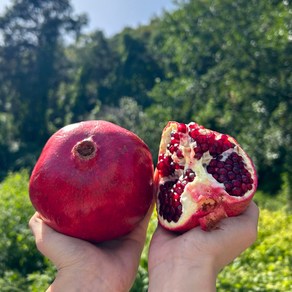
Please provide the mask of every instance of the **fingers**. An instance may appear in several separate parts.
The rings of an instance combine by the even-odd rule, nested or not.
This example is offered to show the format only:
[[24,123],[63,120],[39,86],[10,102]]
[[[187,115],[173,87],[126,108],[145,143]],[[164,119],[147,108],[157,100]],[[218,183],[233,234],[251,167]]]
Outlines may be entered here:
[[258,231],[259,209],[256,204],[252,201],[246,211],[242,214],[238,216],[238,220],[241,220],[241,225],[243,225],[245,229],[247,241],[250,245],[255,242],[258,232]]
[[[139,222],[138,226],[129,234],[123,237],[119,243],[120,244],[122,243],[125,252],[127,252],[130,254],[135,254],[140,256],[144,246],[146,238],[148,224],[154,209],[154,204],[152,204],[149,209],[147,213],[141,222]],[[111,243],[107,242],[104,244],[108,245]]]
[[252,201],[247,209],[242,215],[248,217],[250,221],[256,225],[256,226],[258,225],[259,213],[259,209],[255,203],[255,202]]
[[[39,214],[39,213],[36,212],[31,218],[29,222],[29,226],[35,238],[36,245],[39,251],[42,253],[46,256],[47,256],[46,246],[48,245],[47,240],[51,238],[51,233],[55,232],[48,226],[44,223]],[[44,240],[46,237],[46,241]]]
[[226,231],[232,233],[230,234],[235,234],[242,235],[243,236],[245,241],[248,242],[252,243],[256,240],[257,234],[258,222],[259,214],[259,210],[257,206],[254,202],[251,202],[249,206],[245,211],[245,212],[239,215],[239,216],[227,218],[223,220],[222,221],[222,229],[226,229]]
[[38,213],[35,213],[31,218],[29,222],[29,226],[35,238],[36,245],[38,249],[42,254],[50,259],[54,263],[57,268],[70,264],[78,255],[84,246],[82,245],[89,245],[89,243],[84,242],[81,240],[61,234],[62,233],[57,232],[51,228],[43,221]]

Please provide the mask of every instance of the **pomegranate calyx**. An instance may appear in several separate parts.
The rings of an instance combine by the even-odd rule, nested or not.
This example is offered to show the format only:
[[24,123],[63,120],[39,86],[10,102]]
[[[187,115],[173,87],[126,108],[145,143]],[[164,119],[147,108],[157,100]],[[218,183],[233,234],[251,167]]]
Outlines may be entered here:
[[96,157],[97,150],[97,146],[95,142],[93,141],[92,137],[90,137],[76,143],[73,148],[72,151],[74,157],[78,157],[81,161],[86,161],[90,160],[95,157]]
[[203,230],[208,231],[215,229],[219,229],[218,224],[220,221],[228,216],[222,206],[219,206],[216,208],[211,212],[205,216],[202,217],[198,219],[200,225]]

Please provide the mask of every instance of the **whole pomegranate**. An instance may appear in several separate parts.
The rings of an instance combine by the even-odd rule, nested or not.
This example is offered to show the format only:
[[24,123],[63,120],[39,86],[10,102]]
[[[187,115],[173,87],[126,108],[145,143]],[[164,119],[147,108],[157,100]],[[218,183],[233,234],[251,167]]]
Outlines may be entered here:
[[179,232],[183,232],[200,225],[203,230],[209,230],[215,228],[218,222],[224,217],[240,215],[247,207],[257,189],[257,177],[254,164],[234,138],[205,128],[193,122],[186,124],[175,122],[169,122],[163,130],[157,166],[155,173],[155,179],[157,187],[157,210],[159,222],[166,229]]
[[153,180],[153,166],[151,153],[145,143],[133,133],[121,127],[106,121],[92,120],[66,126],[55,133],[47,142],[34,168],[30,179],[29,190],[31,202],[44,221],[55,230],[64,234],[94,242],[99,242],[114,239],[129,233],[143,218],[147,212],[152,202],[154,193]]

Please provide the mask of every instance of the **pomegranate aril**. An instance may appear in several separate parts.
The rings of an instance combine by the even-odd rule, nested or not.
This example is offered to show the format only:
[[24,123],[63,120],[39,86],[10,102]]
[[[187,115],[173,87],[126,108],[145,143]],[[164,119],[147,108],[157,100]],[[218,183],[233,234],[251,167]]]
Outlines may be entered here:
[[241,186],[242,191],[245,192],[248,190],[247,185],[244,183],[242,183]]
[[160,203],[159,213],[163,218],[169,222],[173,221],[176,222],[178,221],[182,213],[182,206],[180,201],[180,197],[184,190],[184,188],[188,182],[193,181],[195,177],[195,172],[191,169],[187,169],[184,173],[184,178],[181,180],[168,181],[163,184],[159,186],[160,194],[159,192],[158,199]]
[[235,173],[231,172],[228,172],[228,176],[229,180],[233,180],[236,176]]
[[182,152],[179,148],[176,152],[177,157],[179,158],[183,158],[184,157]]
[[174,165],[172,158],[169,156],[165,155],[161,154],[163,155],[159,155],[159,160],[157,164],[157,168],[161,176],[169,176],[173,174],[175,170],[175,163]]
[[179,196],[174,198],[177,199],[178,199],[180,194],[182,194],[183,190],[184,189],[180,186],[176,185],[173,187],[173,189],[176,195],[177,194]]
[[187,132],[187,128],[186,124],[182,123],[181,122],[178,126],[178,130],[177,128],[178,132],[185,133]]
[[220,175],[217,180],[221,183],[224,183],[226,180],[226,176],[222,175]]
[[179,200],[180,196],[181,193],[176,192],[174,188],[173,197],[174,201],[175,201]]
[[197,131],[195,130],[190,130],[189,135],[189,136],[195,140],[195,139],[197,135]]
[[211,160],[209,164],[209,166],[211,166],[215,167],[217,165],[217,161],[215,160]]
[[241,182],[238,180],[233,180],[232,182],[233,186],[238,187],[242,186],[241,185]]
[[223,183],[226,191],[233,196],[243,196],[247,191],[252,189],[252,182],[251,175],[245,167],[245,165],[242,160],[242,157],[235,153],[231,153],[224,162],[222,155],[217,156],[217,158],[212,159],[207,167],[207,172],[211,174],[219,183]]
[[204,153],[198,152],[197,152],[194,157],[195,158],[198,160],[200,160],[202,158],[203,154]]
[[233,188],[231,193],[232,193],[233,196],[241,196],[242,194],[242,190],[240,188],[236,187],[234,188]]
[[180,136],[178,132],[172,132],[171,135],[171,139],[179,141],[180,140]]
[[219,176],[217,173],[214,173],[213,176],[216,180],[220,177]]
[[179,205],[176,209],[176,213],[179,214],[183,213],[182,212],[182,205]]
[[176,149],[175,149],[174,145],[168,144],[167,148],[170,152],[171,153],[173,154],[174,153]]
[[224,184],[226,191],[231,191],[232,189],[232,184],[229,182],[224,182]]
[[218,173],[222,175],[226,175],[227,174],[227,170],[224,168],[220,168],[218,171]]
[[175,215],[175,208],[174,207],[170,207],[169,214],[172,218],[173,215]]
[[171,137],[170,144],[174,145],[175,144],[179,144],[180,141],[179,138],[177,140],[175,137]]
[[224,168],[224,163],[220,161],[217,163],[217,167],[220,168]]
[[203,143],[201,146],[202,151],[204,152],[208,151],[209,147],[206,143]]
[[232,165],[229,164],[225,164],[224,168],[228,171],[232,170],[233,166],[232,168]]

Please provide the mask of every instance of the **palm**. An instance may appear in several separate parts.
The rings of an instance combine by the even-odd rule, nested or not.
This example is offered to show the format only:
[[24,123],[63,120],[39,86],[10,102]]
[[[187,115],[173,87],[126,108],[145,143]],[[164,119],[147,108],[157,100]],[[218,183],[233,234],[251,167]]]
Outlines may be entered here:
[[158,227],[154,234],[150,245],[149,260],[148,264],[150,269],[154,268],[165,261],[165,259],[169,259],[182,261],[197,262],[201,260],[205,260],[209,257],[212,261],[212,257],[216,262],[219,270],[229,263],[251,244],[255,239],[257,232],[258,208],[252,201],[250,206],[244,213],[237,217],[227,218],[221,221],[218,229],[210,232],[206,232],[197,227],[181,235],[169,232],[158,226]]
[[[99,279],[104,282],[105,286],[109,287],[114,291],[129,290],[135,278],[139,263],[141,253],[144,245],[147,228],[152,209],[151,209],[143,221],[129,234],[120,239],[97,244],[96,245],[80,239],[69,237],[54,231],[41,220],[37,213],[33,216],[30,223],[36,239],[36,243],[39,250],[52,261],[59,271],[65,270],[77,275],[81,275],[89,272],[94,273],[94,277]],[[111,279],[119,279],[119,281],[111,281]]]

